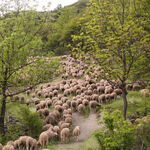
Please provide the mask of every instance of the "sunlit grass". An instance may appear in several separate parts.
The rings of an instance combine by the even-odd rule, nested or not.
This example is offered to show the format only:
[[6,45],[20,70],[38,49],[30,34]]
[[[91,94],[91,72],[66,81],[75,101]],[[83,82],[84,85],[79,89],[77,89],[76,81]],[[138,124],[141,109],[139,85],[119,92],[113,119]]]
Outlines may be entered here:
[[[139,116],[144,116],[148,114],[150,114],[150,97],[145,97],[147,98],[142,97],[139,92],[135,91],[130,91],[127,96],[128,105],[127,112],[127,117],[129,117],[134,114],[134,115]],[[122,111],[123,107],[123,101],[122,97],[118,99],[110,104],[103,105],[102,108],[111,112],[117,109]]]

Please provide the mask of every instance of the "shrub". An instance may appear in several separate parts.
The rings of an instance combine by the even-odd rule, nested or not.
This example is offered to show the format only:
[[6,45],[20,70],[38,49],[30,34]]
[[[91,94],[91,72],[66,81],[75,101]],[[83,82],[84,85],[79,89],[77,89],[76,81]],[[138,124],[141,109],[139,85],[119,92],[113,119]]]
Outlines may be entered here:
[[24,107],[20,109],[21,121],[23,124],[27,126],[28,130],[28,134],[32,137],[37,138],[42,131],[43,122],[38,113],[37,112],[33,112],[29,110],[29,108]]
[[130,124],[129,121],[124,121],[124,120],[120,111],[115,111],[114,113],[110,115],[111,114],[105,113],[104,117],[104,121],[103,122],[105,125],[105,130],[103,131],[96,131],[94,134],[99,143],[102,150],[130,150],[134,147],[136,139],[135,132],[136,134],[136,126]]

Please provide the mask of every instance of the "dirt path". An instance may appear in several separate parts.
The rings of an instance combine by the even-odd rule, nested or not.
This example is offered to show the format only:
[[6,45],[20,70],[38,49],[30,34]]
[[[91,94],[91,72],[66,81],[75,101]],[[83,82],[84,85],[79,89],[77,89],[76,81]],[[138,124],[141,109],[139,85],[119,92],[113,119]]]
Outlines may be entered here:
[[[71,143],[67,144],[59,144],[57,148],[57,150],[72,150],[77,148],[80,144],[91,136],[93,132],[94,131],[100,128],[102,128],[102,125],[98,125],[97,122],[98,121],[95,113],[90,113],[89,117],[87,118],[86,118],[82,115],[80,115],[80,114],[76,112],[77,113],[73,113],[73,126],[80,126],[81,133],[79,137],[79,141],[77,142],[72,141]],[[103,113],[100,115],[103,116]]]

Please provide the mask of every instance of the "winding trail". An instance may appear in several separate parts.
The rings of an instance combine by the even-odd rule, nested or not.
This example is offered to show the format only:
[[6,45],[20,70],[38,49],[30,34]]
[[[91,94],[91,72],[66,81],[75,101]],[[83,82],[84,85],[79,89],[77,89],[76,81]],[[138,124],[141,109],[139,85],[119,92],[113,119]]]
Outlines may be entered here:
[[[64,144],[58,144],[57,149],[58,150],[73,150],[77,148],[77,147],[91,136],[94,131],[103,127],[102,125],[98,125],[97,123],[98,121],[95,113],[90,113],[89,117],[87,118],[85,118],[82,114],[81,116],[78,112],[74,112],[72,116],[73,116],[73,126],[80,126],[80,129],[81,133],[78,139],[80,140],[78,142],[72,141],[70,142],[72,143]],[[102,119],[103,113],[102,111],[101,115],[100,120]]]

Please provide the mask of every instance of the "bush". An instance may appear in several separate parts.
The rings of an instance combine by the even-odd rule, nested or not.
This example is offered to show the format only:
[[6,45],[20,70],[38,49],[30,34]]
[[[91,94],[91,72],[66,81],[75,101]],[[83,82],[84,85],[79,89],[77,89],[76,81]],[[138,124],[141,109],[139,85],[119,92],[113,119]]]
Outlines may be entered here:
[[115,111],[114,113],[110,115],[107,113],[105,113],[104,118],[105,130],[103,131],[96,131],[94,134],[99,143],[102,150],[131,150],[135,145],[136,140],[136,136],[135,134],[137,129],[135,125],[132,125],[128,122],[130,121],[124,121],[124,120],[120,111]]
[[26,127],[27,125],[28,130],[28,134],[32,137],[34,138],[38,138],[39,135],[42,131],[43,122],[38,113],[37,112],[33,112],[29,110],[29,108],[24,107],[20,109],[21,121]]

